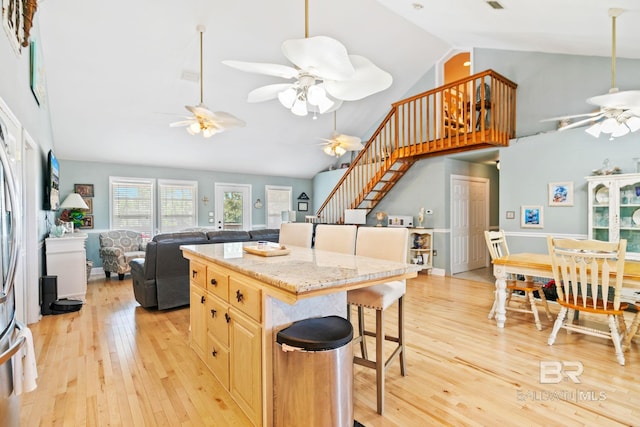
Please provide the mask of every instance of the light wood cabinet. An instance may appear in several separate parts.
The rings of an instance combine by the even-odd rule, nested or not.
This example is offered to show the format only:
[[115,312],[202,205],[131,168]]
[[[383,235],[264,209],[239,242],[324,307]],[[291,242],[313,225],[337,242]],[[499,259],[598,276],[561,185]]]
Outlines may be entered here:
[[219,381],[231,395],[255,426],[262,426],[262,304],[261,291],[243,279],[233,276],[233,272],[212,264],[201,264],[191,259],[191,346]]
[[[201,275],[202,280],[198,280],[197,275],[192,274],[190,284],[190,344],[192,348],[200,358],[204,358],[205,350],[207,347],[206,342],[207,338],[206,325],[206,300],[204,284],[204,274]],[[194,266],[192,263],[192,273]]]
[[423,270],[432,268],[432,259],[433,231],[432,229],[418,228],[409,228],[409,245],[407,258],[407,262],[410,263],[419,265]]
[[640,260],[640,174],[624,174],[587,177],[589,200],[588,227],[588,238],[603,241],[617,241],[621,239],[627,239],[627,259]]

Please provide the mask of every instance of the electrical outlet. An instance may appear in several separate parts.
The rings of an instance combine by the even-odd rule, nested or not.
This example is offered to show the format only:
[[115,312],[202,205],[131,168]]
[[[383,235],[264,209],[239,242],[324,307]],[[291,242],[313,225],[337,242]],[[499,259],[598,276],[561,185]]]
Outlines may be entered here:
[[433,257],[437,256],[437,250],[433,249],[432,254],[432,256],[435,256]]

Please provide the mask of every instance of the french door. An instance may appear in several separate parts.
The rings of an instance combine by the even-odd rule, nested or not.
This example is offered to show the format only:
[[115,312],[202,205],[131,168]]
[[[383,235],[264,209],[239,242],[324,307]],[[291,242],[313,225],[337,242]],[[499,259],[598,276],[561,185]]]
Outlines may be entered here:
[[251,186],[243,184],[235,184],[215,183],[215,204],[214,208],[215,216],[215,227],[220,230],[251,230]]

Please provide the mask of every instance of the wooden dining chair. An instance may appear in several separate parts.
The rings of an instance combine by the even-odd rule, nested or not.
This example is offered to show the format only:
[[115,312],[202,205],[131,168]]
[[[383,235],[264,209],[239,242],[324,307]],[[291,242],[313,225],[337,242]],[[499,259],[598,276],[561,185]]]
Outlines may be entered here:
[[353,255],[355,252],[357,229],[356,225],[317,224],[315,234],[314,249],[343,253]]
[[[533,315],[537,330],[542,330],[542,327],[534,294],[537,291],[544,308],[549,321],[553,320],[543,289],[543,284],[530,281],[517,280],[515,277],[509,277],[506,284],[507,300],[506,298],[505,309],[510,311],[528,313]],[[503,230],[497,231],[485,231],[485,240],[492,260],[509,255],[509,250],[506,242],[506,238]],[[497,292],[495,292],[493,304],[488,316],[489,320],[494,318],[497,307]],[[512,299],[513,293],[523,294],[525,301],[520,298]]]
[[[559,329],[610,339],[614,345],[616,357],[620,365],[624,365],[623,341],[626,330],[624,311],[629,304],[621,302],[621,292],[623,280],[626,249],[627,241],[621,238],[618,242],[607,242],[592,240],[559,239],[548,236],[547,240],[554,278],[557,288],[558,297],[557,302],[561,307],[548,341],[548,345],[554,345]],[[606,317],[609,329],[599,328],[594,322],[586,323],[581,319],[576,323],[573,312],[582,312],[589,313],[593,319],[597,317]]]
[[[399,280],[349,291],[347,292],[348,312],[350,316],[351,306],[357,306],[358,316],[358,336],[354,339],[354,343],[360,343],[361,357],[354,356],[354,363],[376,370],[377,409],[378,414],[382,414],[384,409],[384,394],[385,372],[388,367],[395,358],[399,357],[401,375],[406,376],[404,333],[404,314],[403,299],[406,292],[406,280]],[[374,227],[360,227],[357,232],[356,243],[356,255],[406,263],[408,242],[408,229],[404,228]],[[397,336],[386,335],[384,329],[384,311],[398,300],[398,325]],[[367,330],[364,323],[364,308],[374,309],[376,314],[376,323],[375,332]],[[365,336],[375,336],[376,348],[375,360],[370,360],[367,353]],[[393,351],[385,362],[384,358],[384,345],[385,341],[396,343]]]
[[303,247],[308,248],[312,248],[313,230],[313,223],[282,223],[280,228],[279,243],[286,246],[287,245]]

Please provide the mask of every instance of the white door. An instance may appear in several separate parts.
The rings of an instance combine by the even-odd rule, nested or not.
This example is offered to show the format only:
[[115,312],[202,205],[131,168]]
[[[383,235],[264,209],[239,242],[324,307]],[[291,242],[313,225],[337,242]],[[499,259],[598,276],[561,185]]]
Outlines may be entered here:
[[231,184],[215,183],[215,204],[214,208],[215,214],[215,227],[220,230],[251,230],[251,186],[243,184]]
[[485,178],[478,178],[453,175],[451,179],[451,274],[454,274],[487,266],[486,265],[486,247],[484,241],[484,230],[488,229],[489,205],[489,180]]

